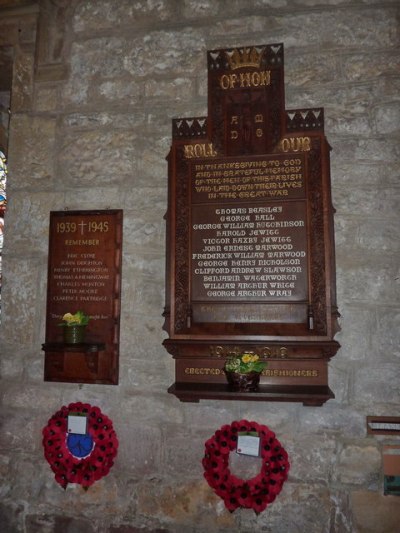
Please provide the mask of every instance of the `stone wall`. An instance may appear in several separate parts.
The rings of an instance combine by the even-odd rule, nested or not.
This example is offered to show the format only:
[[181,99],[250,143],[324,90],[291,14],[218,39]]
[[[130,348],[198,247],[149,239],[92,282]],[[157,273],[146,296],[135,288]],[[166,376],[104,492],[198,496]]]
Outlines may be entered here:
[[[44,0],[40,2],[0,2],[0,46],[13,46],[14,69],[9,149],[9,197],[3,265],[1,354],[0,521],[7,532],[47,533],[74,532],[189,532],[350,533],[395,533],[400,520],[399,497],[383,495],[381,447],[384,443],[400,441],[398,437],[366,437],[366,415],[398,415],[400,406],[399,295],[399,109],[400,79],[398,7],[397,0],[142,0]],[[164,301],[165,214],[167,201],[167,155],[171,141],[171,118],[206,115],[206,49],[277,42],[285,44],[286,108],[324,106],[327,135],[333,149],[331,158],[337,251],[337,282],[342,331],[336,338],[343,346],[330,364],[330,385],[337,397],[320,408],[291,404],[204,401],[186,405],[165,392],[174,379],[174,362],[161,345]],[[124,212],[123,280],[121,330],[120,382],[118,386],[59,384],[43,382],[43,363],[49,210],[123,208]],[[246,509],[230,514],[203,479],[201,461],[205,442],[221,425],[245,417],[269,426],[288,450],[292,464],[289,479],[275,503],[259,516]],[[93,403],[112,418],[120,441],[119,454],[111,473],[86,491],[71,484],[65,492],[58,486],[42,453],[41,430],[58,407],[76,401]]]

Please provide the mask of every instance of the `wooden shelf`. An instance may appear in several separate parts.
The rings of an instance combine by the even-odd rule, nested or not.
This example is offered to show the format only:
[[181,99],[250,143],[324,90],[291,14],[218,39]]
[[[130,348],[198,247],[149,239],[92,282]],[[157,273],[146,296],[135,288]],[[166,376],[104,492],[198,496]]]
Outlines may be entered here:
[[307,406],[321,406],[328,400],[334,398],[334,394],[329,387],[324,385],[318,386],[299,385],[295,386],[283,385],[260,385],[258,392],[239,392],[229,390],[228,384],[222,383],[215,384],[205,383],[175,383],[169,387],[168,392],[175,395],[181,402],[198,402],[201,400],[228,400],[251,401],[295,402],[300,402]]
[[42,344],[42,350],[46,352],[63,352],[92,353],[102,351],[105,349],[105,343],[92,342],[88,342],[73,344],[69,344],[61,342],[59,343],[55,342],[51,342]]

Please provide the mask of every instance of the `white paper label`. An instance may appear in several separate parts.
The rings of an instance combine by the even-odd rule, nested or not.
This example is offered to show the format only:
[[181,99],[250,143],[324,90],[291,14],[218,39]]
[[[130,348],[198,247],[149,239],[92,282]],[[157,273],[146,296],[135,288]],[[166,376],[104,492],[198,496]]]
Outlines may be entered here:
[[243,434],[239,433],[238,436],[237,447],[236,451],[240,454],[253,456],[258,457],[259,455],[260,442],[260,438],[256,435],[247,434]]
[[68,433],[72,433],[77,434],[86,435],[87,431],[87,419],[86,415],[75,414],[72,414],[68,415]]

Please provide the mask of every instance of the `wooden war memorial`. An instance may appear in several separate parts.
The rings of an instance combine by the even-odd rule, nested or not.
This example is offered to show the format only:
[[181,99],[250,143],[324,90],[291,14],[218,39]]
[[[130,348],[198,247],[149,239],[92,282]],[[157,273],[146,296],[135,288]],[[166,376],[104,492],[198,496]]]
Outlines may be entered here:
[[[330,148],[324,134],[324,108],[285,110],[283,44],[273,44],[208,51],[208,116],[173,119],[173,143],[168,157],[169,171],[167,226],[167,243],[165,329],[168,335],[163,344],[175,360],[175,382],[168,391],[182,400],[219,399],[300,402],[306,405],[321,405],[334,396],[328,384],[328,363],[340,346],[333,338],[338,330],[335,279],[335,261],[329,154]],[[251,350],[268,362],[258,392],[230,392],[222,369],[227,356]]]
[[[118,384],[119,366],[119,341],[121,290],[122,236],[122,210],[107,210],[89,211],[54,211],[50,213],[50,223],[46,323],[46,340],[42,347],[45,353],[44,375],[45,381],[56,381],[80,383]],[[66,344],[63,339],[63,329],[60,325],[63,315],[67,313],[76,313],[79,309],[89,316],[89,321],[85,341],[77,344]]]

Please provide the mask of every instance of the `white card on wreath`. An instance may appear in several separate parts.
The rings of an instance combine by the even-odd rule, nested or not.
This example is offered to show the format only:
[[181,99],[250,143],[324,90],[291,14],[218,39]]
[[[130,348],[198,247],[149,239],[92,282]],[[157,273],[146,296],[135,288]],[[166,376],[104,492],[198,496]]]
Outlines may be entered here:
[[258,457],[260,450],[260,438],[257,433],[238,433],[237,449],[236,450],[238,454],[248,455]]
[[68,415],[68,425],[67,427],[68,433],[86,435],[87,431],[87,418],[85,414],[76,413]]

